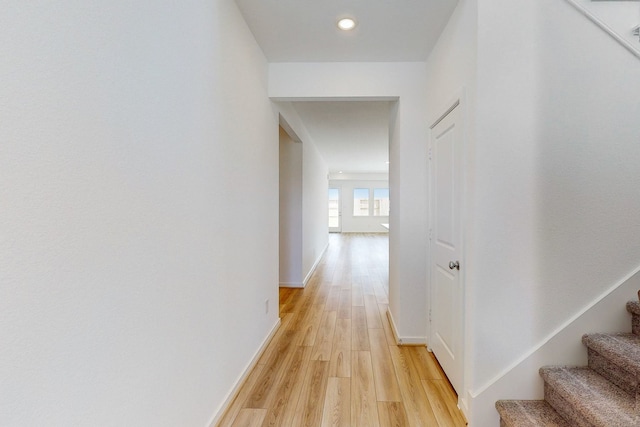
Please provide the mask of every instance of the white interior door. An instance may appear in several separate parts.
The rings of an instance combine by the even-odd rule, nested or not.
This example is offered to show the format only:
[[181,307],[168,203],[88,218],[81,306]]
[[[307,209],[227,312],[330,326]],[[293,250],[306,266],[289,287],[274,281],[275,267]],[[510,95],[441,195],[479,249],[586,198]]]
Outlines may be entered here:
[[463,377],[463,336],[462,332],[463,318],[463,296],[460,269],[464,267],[461,258],[461,223],[460,216],[461,206],[462,126],[459,111],[461,107],[457,106],[431,129],[431,142],[430,151],[432,184],[431,189],[431,209],[430,256],[431,260],[430,271],[431,280],[430,305],[431,333],[430,346],[454,388],[458,393],[462,393]]
[[328,195],[328,220],[329,232],[341,232],[341,192],[339,188],[329,188]]

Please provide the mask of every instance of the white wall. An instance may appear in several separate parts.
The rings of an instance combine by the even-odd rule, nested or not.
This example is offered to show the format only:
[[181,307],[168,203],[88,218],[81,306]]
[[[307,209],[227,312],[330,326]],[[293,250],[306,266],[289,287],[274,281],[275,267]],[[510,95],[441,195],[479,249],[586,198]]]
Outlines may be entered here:
[[[534,45],[540,41],[536,27],[536,6],[531,0],[517,0],[507,5],[491,0],[478,5],[478,43],[477,140],[475,148],[475,192],[472,196],[473,219],[475,227],[475,241],[472,249],[473,269],[467,272],[472,279],[469,285],[476,288],[474,330],[486,331],[473,336],[474,388],[484,383],[536,342],[537,327],[544,321],[536,305],[536,290],[540,285],[536,264],[536,237],[539,232],[535,219],[539,203],[537,196],[538,159],[535,152],[538,145],[539,123],[536,116],[537,100],[546,96],[539,86],[538,61]],[[501,19],[490,15],[500,12]]]
[[295,141],[280,127],[279,137],[280,141],[280,172],[279,176],[280,180],[279,249],[279,280],[280,286],[295,287],[301,287],[304,275],[302,258],[303,252],[302,244],[303,239],[303,147],[301,143]]
[[339,188],[341,192],[341,232],[348,233],[385,233],[389,231],[381,225],[382,223],[389,224],[389,216],[353,216],[354,208],[353,190],[356,188],[365,188],[371,191],[376,188],[389,188],[389,183],[384,173],[384,179],[368,180],[366,174],[361,179],[357,179],[359,174],[350,174],[349,179],[331,179],[328,185],[332,188]]
[[304,283],[308,281],[316,266],[328,245],[328,168],[316,147],[312,141],[302,141],[303,151],[302,181],[303,189],[303,235],[302,262]]
[[[4,1],[0,15],[0,205],[0,343],[0,424],[10,426],[43,425],[111,425],[204,426],[211,420],[277,320],[278,240],[278,122],[266,92],[267,64],[232,0],[106,2],[64,1]],[[265,299],[271,299],[272,312],[265,314]],[[247,201],[260,208],[260,215],[247,208]]]
[[619,284],[628,291],[635,285],[622,279],[638,267],[640,223],[636,215],[640,202],[637,196],[640,129],[636,124],[639,111],[640,83],[637,79],[640,61],[565,2],[521,0],[507,2],[488,0],[478,3],[461,1],[427,64],[430,115],[464,86],[466,126],[466,288],[466,399],[470,407],[470,426],[498,425],[498,416],[492,404],[499,398],[541,398],[541,381],[537,375],[537,362],[583,363],[584,353],[578,337],[595,326],[591,305],[603,298],[593,309],[600,313],[604,304],[617,312],[601,318],[598,329],[606,331],[618,329],[626,316],[619,291],[608,293]]
[[[472,409],[472,425],[489,425],[497,422],[497,414],[487,409],[494,399],[486,399],[485,393],[494,393],[494,383],[504,393],[502,378],[540,346],[548,352],[557,347],[545,345],[575,317],[614,287],[640,264],[640,221],[635,213],[640,209],[638,163],[640,159],[640,127],[636,126],[640,111],[640,61],[565,2],[522,0],[507,2],[488,0],[478,4],[478,52],[476,140],[474,150],[474,189],[471,199],[473,236],[468,286],[473,290],[472,331],[472,394],[480,407]],[[507,382],[527,391],[530,397],[540,397],[540,379],[517,371]],[[618,324],[604,319],[597,328],[606,331]],[[535,354],[537,360],[550,360],[549,354]],[[626,315],[621,305],[616,319]],[[583,332],[594,326],[585,322]],[[572,363],[563,356],[559,363]],[[485,412],[492,418],[481,418]]]
[[286,132],[283,137],[296,147],[290,147],[290,152],[288,177],[286,177],[290,182],[286,185],[297,194],[288,209],[288,214],[297,216],[286,220],[281,214],[280,221],[281,229],[296,241],[295,247],[281,248],[280,265],[287,264],[291,274],[285,277],[280,276],[280,286],[289,287],[304,287],[315,269],[328,245],[328,168],[300,117],[289,102],[275,102],[280,115],[280,122]]
[[463,387],[465,392],[461,393],[462,409],[467,412],[468,399],[466,395],[471,387],[471,366],[473,354],[472,338],[477,331],[472,331],[475,306],[474,300],[477,289],[471,273],[475,262],[472,252],[474,242],[474,212],[470,207],[470,199],[474,192],[475,166],[476,91],[477,19],[477,2],[468,0],[460,0],[445,29],[439,39],[427,62],[427,95],[428,121],[431,126],[449,108],[455,99],[461,98],[461,115],[464,125],[464,152],[463,156],[464,168],[463,177],[464,181],[462,211],[463,230],[465,243],[462,258],[466,280],[464,320],[465,330],[465,383]]
[[425,169],[427,137],[425,74],[425,63],[271,63],[269,67],[269,94],[272,99],[283,101],[320,99],[399,100],[392,110],[398,116],[391,121],[390,138],[390,191],[391,195],[390,240],[390,306],[400,335],[408,342],[425,342],[427,324],[425,279],[426,239],[426,198],[416,200],[413,195],[404,200],[402,195],[426,194],[426,174]]
[[[638,118],[640,83],[637,78],[640,62],[566,3],[519,0],[506,6],[500,2],[486,2],[480,8],[478,96],[478,141],[476,152],[477,242],[498,238],[501,244],[490,251],[478,251],[474,276],[487,286],[477,300],[479,328],[487,330],[504,323],[504,318],[514,319],[509,330],[492,340],[477,336],[478,365],[489,369],[477,370],[477,383],[483,384],[502,366],[543,337],[635,267],[640,257],[638,220],[633,213],[639,206],[637,164],[640,157]],[[496,354],[488,354],[488,348],[501,348]],[[511,19],[494,18],[497,11]],[[506,38],[507,33],[518,36]]]

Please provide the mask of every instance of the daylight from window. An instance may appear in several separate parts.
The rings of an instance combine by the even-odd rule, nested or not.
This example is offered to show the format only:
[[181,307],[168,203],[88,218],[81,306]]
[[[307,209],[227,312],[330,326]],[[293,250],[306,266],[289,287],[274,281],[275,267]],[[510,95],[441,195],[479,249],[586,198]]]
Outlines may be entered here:
[[374,188],[373,215],[376,216],[389,216],[389,188]]
[[329,221],[328,226],[331,228],[335,228],[339,227],[339,189],[335,188],[330,188],[328,194],[328,214]]
[[369,188],[355,188],[353,191],[354,208],[353,213],[354,216],[369,216]]

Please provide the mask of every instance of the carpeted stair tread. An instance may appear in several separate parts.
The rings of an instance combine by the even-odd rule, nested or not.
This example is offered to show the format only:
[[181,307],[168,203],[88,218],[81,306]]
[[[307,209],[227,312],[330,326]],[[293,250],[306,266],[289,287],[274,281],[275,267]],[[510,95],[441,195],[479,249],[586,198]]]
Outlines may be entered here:
[[587,334],[583,336],[583,342],[586,346],[595,350],[616,364],[634,373],[640,373],[640,336],[629,333],[619,333],[617,334]]
[[496,408],[505,427],[569,427],[572,425],[567,422],[546,402],[542,400],[501,400],[496,403]]
[[[575,422],[575,425],[583,425],[609,427],[625,427],[638,426],[638,420],[635,414],[635,399],[625,392],[592,370],[586,367],[571,368],[571,367],[552,366],[540,368],[540,374],[545,382],[545,399],[549,401],[561,415],[568,419],[581,420]],[[562,402],[563,407],[557,407],[558,401]]]

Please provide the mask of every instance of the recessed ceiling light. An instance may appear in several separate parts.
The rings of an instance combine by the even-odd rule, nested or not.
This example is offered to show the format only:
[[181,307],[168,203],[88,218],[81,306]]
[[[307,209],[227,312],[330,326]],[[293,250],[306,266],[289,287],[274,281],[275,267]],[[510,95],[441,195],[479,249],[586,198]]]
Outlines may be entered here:
[[337,23],[338,28],[344,31],[348,31],[351,30],[356,27],[356,22],[354,19],[350,18],[341,18]]

